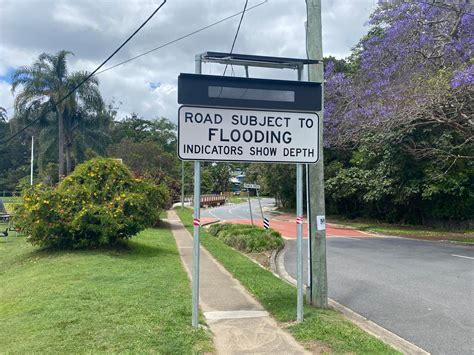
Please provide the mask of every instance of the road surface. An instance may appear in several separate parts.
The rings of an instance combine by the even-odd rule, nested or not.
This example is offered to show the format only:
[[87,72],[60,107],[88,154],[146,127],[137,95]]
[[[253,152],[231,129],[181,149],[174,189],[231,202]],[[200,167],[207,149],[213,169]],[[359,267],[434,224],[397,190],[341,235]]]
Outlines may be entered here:
[[[440,242],[423,241],[392,237],[373,237],[332,228],[328,231],[327,248],[329,297],[433,354],[474,354],[474,247]],[[248,203],[232,205],[203,210],[200,217],[207,218],[248,223],[250,215]],[[286,270],[292,277],[296,278],[296,241],[288,238],[284,262]],[[256,221],[260,222],[261,216],[257,200],[251,200],[253,216]],[[263,198],[261,206],[273,206],[274,199]],[[307,280],[307,264],[305,258],[304,269],[304,280]],[[269,224],[280,228],[279,222],[271,220]],[[307,256],[306,241],[303,255]],[[295,225],[289,222],[293,231]]]
[[[392,237],[358,238],[349,238],[327,238],[328,279],[329,297],[433,354],[474,354],[474,247],[465,246],[439,242],[422,241]],[[288,248],[284,256],[285,270],[296,279],[296,240],[287,240]],[[305,281],[307,267],[305,262]]]
[[[250,210],[248,202],[244,202],[246,203],[242,203],[231,205],[227,205],[219,207],[201,210],[201,218],[212,218],[224,221],[225,220],[250,220]],[[255,221],[259,221],[262,219],[258,199],[250,199],[251,203],[252,211],[252,215]],[[274,199],[270,198],[261,198],[261,202],[262,208],[272,206],[275,204]]]

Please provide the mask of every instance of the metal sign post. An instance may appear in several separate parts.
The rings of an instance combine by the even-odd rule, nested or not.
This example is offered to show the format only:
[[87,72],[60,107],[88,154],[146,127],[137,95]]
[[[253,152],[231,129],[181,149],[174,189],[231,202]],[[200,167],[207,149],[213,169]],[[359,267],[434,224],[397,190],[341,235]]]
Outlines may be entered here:
[[255,189],[256,194],[258,201],[261,213],[262,219],[263,224],[264,222],[264,217],[262,208],[258,191],[259,191],[260,187],[261,186],[255,183],[251,184],[246,184],[248,183],[244,184],[244,188],[246,188],[248,193],[248,199],[250,211],[250,213],[252,225],[254,225],[253,220],[252,210],[251,205],[249,191],[251,189]]
[[253,218],[252,209],[251,205],[250,196],[249,189],[247,189],[248,201],[249,205],[249,209],[251,221],[252,226],[254,225]]
[[259,206],[261,213],[262,221],[264,221],[265,217],[264,218],[263,210],[261,204],[261,202],[259,194],[259,189],[261,187],[256,188],[256,193],[259,205]]
[[[194,328],[198,327],[199,309],[199,286],[200,254],[200,174],[200,161],[194,161],[194,201],[193,238],[193,250],[192,273],[192,325]],[[196,56],[195,61],[195,70],[197,74],[201,73],[202,62],[200,56]]]
[[185,185],[184,178],[184,161],[182,161],[181,164],[181,199],[181,207],[183,210],[184,206],[185,190],[184,183]]
[[30,171],[30,185],[33,185],[33,181],[34,163],[34,136],[32,136],[31,147],[31,159],[30,164],[31,162]]
[[[302,164],[297,164],[296,169],[296,183],[297,227],[297,322],[303,322],[303,254],[302,248],[303,228],[303,189],[302,185],[303,179],[303,168]],[[299,67],[297,73],[298,81],[301,81],[302,77],[302,67]]]
[[192,301],[193,305],[192,310],[192,327],[198,327],[199,303],[199,280],[200,258],[200,161],[194,161],[194,208],[193,223],[194,229],[193,238],[193,251],[192,286]]
[[303,205],[302,170],[303,172],[302,164],[297,164],[296,169],[296,175],[297,182],[296,180],[297,213],[297,217],[296,221],[297,225],[297,322],[303,322],[303,261],[302,244],[303,222]]
[[312,276],[311,259],[311,220],[310,215],[311,217],[310,198],[310,190],[309,169],[309,165],[307,164],[305,165],[306,171],[306,196],[307,202],[306,206],[307,224],[307,278],[306,299],[308,304],[312,304],[311,291],[311,280]]

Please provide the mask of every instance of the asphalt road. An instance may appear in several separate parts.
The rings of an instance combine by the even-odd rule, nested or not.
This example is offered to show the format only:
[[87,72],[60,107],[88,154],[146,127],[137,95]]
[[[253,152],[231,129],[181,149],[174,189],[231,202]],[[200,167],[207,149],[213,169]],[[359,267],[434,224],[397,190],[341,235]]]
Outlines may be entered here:
[[[327,239],[329,297],[433,354],[474,354],[474,247],[447,243],[423,241],[392,237],[348,237],[334,236]],[[202,210],[201,216],[224,220],[248,220],[250,215],[248,203],[244,203]],[[296,240],[286,240],[287,248],[284,261],[286,271],[296,279]],[[261,219],[257,200],[251,200],[254,219]],[[306,241],[304,239],[304,280],[307,280]],[[266,198],[261,201],[263,206],[272,206],[275,200]]]
[[[250,208],[248,202],[247,203],[243,203],[231,205],[227,205],[208,209],[201,210],[201,218],[213,218],[221,220],[225,220],[250,219]],[[255,220],[262,220],[258,199],[250,199],[252,211],[252,215]],[[261,202],[262,208],[274,205],[274,198],[261,198]]]
[[[391,237],[339,238],[327,238],[328,285],[330,297],[340,303],[433,354],[474,354],[474,247],[438,242],[422,241]],[[287,240],[288,248],[284,258],[285,267],[288,273],[296,279],[296,240]],[[304,256],[307,253],[305,240]],[[307,265],[305,261],[305,281]]]

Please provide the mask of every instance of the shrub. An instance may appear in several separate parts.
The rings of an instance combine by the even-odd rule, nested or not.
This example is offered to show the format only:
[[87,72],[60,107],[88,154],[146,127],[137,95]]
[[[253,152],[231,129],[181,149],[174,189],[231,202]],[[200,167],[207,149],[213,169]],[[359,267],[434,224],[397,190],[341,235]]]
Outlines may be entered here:
[[23,191],[23,204],[17,209],[16,224],[28,234],[28,241],[35,245],[46,247],[69,248],[89,248],[113,244],[122,240],[126,240],[157,221],[160,210],[167,204],[168,194],[165,187],[154,185],[139,179],[135,179],[125,165],[115,160],[102,158],[96,158],[78,166],[72,174],[61,181],[55,189],[40,184]]
[[283,246],[284,243],[280,233],[273,230],[266,230],[257,226],[233,224],[214,224],[209,229],[210,233],[228,245],[238,250],[245,252],[259,252],[273,250]]

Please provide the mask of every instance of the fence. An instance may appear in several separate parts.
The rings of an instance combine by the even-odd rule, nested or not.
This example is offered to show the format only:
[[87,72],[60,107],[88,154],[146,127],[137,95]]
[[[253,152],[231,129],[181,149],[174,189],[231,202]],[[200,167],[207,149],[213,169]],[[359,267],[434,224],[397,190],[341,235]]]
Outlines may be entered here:
[[[201,195],[201,207],[210,207],[219,206],[225,204],[226,200],[226,196],[222,195]],[[192,204],[193,206],[194,200],[193,195],[191,195],[185,197],[185,201],[183,202],[188,202]]]
[[21,192],[20,190],[10,191],[4,190],[0,190],[0,198],[11,197],[19,197],[21,196]]

